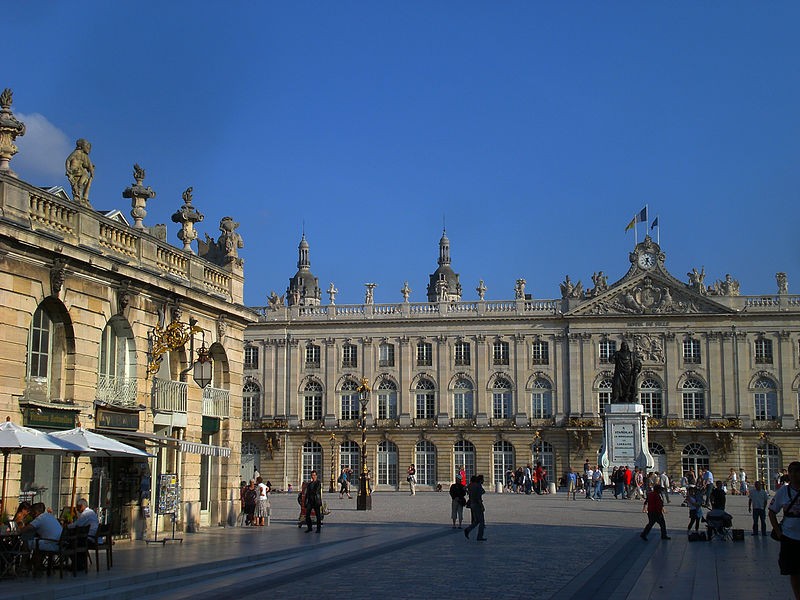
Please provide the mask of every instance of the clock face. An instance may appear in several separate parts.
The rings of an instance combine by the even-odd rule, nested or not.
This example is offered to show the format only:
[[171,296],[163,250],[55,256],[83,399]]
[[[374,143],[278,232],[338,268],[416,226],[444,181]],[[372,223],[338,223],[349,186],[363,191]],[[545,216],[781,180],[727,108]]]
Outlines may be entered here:
[[654,267],[656,262],[655,255],[651,253],[642,253],[639,257],[638,262],[639,266],[644,269],[648,269]]

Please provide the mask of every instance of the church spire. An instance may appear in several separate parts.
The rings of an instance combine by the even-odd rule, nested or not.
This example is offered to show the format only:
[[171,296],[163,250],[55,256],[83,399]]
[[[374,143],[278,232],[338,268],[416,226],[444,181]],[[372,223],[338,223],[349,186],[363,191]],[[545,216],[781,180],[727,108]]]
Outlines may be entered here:
[[298,257],[297,268],[301,270],[306,270],[310,269],[309,249],[309,245],[303,232],[301,240],[298,247]]
[[443,233],[441,238],[439,242],[439,253],[438,266],[450,266],[450,243],[447,237],[446,233],[446,229],[443,229]]

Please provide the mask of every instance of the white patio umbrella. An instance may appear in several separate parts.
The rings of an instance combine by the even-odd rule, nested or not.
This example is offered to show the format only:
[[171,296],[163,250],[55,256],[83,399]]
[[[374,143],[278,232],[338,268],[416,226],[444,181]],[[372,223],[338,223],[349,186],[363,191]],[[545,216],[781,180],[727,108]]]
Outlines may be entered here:
[[0,510],[5,508],[4,504],[6,492],[8,457],[10,453],[22,453],[27,451],[34,452],[55,454],[65,452],[77,454],[88,452],[94,452],[88,446],[67,440],[57,439],[46,433],[31,428],[15,425],[8,416],[6,421],[0,424],[0,450],[3,454],[3,471],[2,490],[0,494]]
[[[112,457],[153,457],[153,455],[134,447],[105,436],[87,430],[80,425],[74,429],[51,434],[51,436],[61,441],[90,449],[97,455]],[[71,505],[74,509],[76,495],[78,453],[76,453],[72,492]]]

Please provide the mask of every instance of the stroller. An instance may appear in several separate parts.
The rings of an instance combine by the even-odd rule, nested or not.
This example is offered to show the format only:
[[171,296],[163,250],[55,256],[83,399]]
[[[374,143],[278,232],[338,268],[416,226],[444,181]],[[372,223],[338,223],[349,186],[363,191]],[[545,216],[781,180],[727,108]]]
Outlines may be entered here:
[[706,522],[708,541],[710,541],[717,534],[723,540],[732,540],[731,531],[732,525],[732,515],[721,509],[713,509],[707,513],[705,518]]

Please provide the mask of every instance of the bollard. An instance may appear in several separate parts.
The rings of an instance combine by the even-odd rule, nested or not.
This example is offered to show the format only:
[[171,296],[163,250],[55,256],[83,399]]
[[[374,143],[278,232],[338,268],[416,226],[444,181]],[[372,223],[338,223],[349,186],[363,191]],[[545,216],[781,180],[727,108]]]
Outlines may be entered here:
[[495,485],[495,493],[501,494],[502,492],[503,494],[503,486],[501,482],[496,482]]
[[556,494],[557,490],[556,484],[552,482],[548,483],[548,492],[551,494]]

